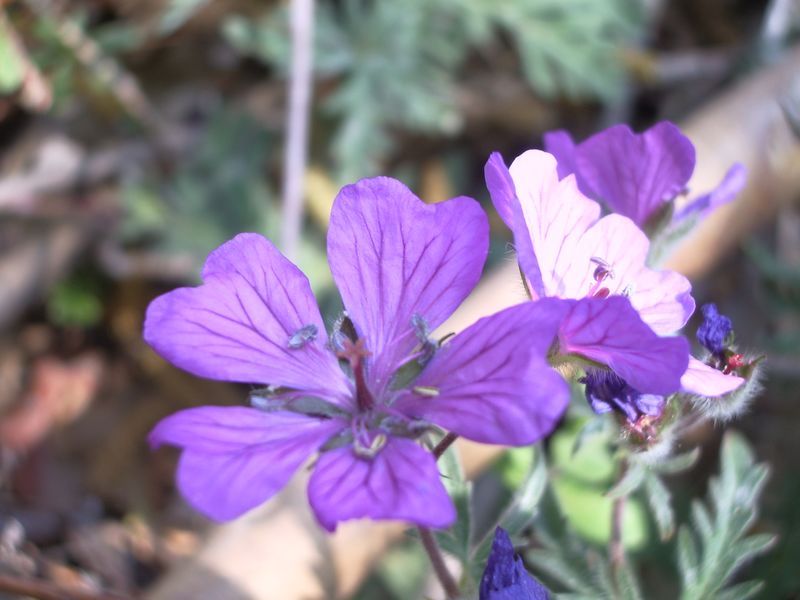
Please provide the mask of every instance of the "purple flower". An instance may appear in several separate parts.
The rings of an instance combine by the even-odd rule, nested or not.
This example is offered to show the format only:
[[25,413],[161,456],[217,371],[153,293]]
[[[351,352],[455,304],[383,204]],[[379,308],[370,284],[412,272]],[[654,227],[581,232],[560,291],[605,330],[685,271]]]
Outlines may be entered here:
[[515,552],[507,531],[497,526],[489,557],[480,583],[479,600],[548,600],[549,596],[547,589],[526,571],[521,559]]
[[732,322],[728,317],[719,313],[715,304],[709,303],[701,308],[704,319],[697,331],[697,338],[710,354],[705,362],[692,357],[687,370],[682,379],[682,391],[708,397],[718,397],[736,390],[745,383],[745,379],[733,373],[737,368],[742,366],[743,357],[730,349],[733,330]]
[[[647,224],[660,213],[661,208],[684,192],[695,167],[695,149],[690,140],[672,123],[664,121],[637,135],[626,125],[616,125],[596,134],[576,146],[568,133],[562,130],[547,133],[544,137],[545,149],[556,156],[559,166],[559,176],[563,178],[570,174],[575,174],[580,188],[587,196],[604,201],[612,211],[628,217],[641,227]],[[690,217],[703,218],[718,207],[732,200],[745,185],[746,173],[742,164],[733,164],[717,188],[690,201],[674,213],[672,222],[677,223]]]
[[146,313],[145,338],[156,351],[175,365],[202,377],[268,385],[254,393],[254,407],[203,407],[184,410],[162,420],[150,434],[151,445],[171,444],[183,448],[176,479],[185,498],[202,513],[218,520],[232,519],[264,502],[286,484],[294,472],[314,454],[320,452],[309,481],[308,498],[320,524],[332,531],[338,522],[355,518],[398,519],[440,529],[453,523],[455,510],[440,479],[434,456],[415,441],[435,425],[480,442],[514,445],[531,444],[551,432],[568,403],[568,387],[545,358],[568,308],[557,304],[519,305],[478,321],[441,347],[429,340],[427,332],[443,323],[477,283],[488,251],[488,222],[477,202],[464,196],[431,206],[422,202],[402,184],[389,178],[374,178],[342,188],[333,205],[328,236],[328,259],[349,316],[329,339],[306,277],[262,236],[242,233],[210,254],[203,270],[201,287],[177,289],[154,300]]
[[697,331],[697,339],[709,352],[717,356],[722,356],[728,344],[729,338],[733,329],[731,320],[726,316],[719,313],[715,304],[709,303],[702,306],[701,309],[704,319]]
[[494,153],[485,166],[486,181],[497,211],[512,231],[520,265],[534,300],[546,298],[572,299],[570,313],[559,326],[559,352],[570,353],[607,365],[632,386],[643,393],[666,394],[677,390],[688,360],[688,344],[684,338],[658,336],[673,333],[682,327],[695,308],[688,280],[675,272],[650,270],[645,263],[649,247],[649,240],[631,220],[618,214],[600,218],[600,205],[580,194],[573,175],[559,181],[555,157],[544,152],[532,150],[519,155],[508,170],[499,154]]
[[585,396],[593,411],[598,414],[603,414],[613,410],[623,414],[630,423],[634,423],[642,416],[660,417],[665,405],[665,397],[657,394],[642,394],[613,372],[589,369],[580,382],[585,384]]

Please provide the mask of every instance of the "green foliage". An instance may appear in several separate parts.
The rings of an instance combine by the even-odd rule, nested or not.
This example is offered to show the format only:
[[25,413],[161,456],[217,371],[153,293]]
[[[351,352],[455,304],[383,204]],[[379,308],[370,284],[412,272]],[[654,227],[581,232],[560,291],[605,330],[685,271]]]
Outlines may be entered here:
[[15,42],[11,24],[0,13],[0,94],[8,94],[14,92],[22,83],[25,73],[25,64],[23,59]]
[[[618,50],[636,31],[636,19],[627,15],[638,12],[632,0],[514,0],[500,3],[493,0],[409,0],[405,2],[348,0],[338,3],[320,3],[317,10],[314,66],[318,77],[336,80],[335,86],[323,105],[337,123],[330,147],[340,179],[347,181],[378,172],[392,145],[391,131],[402,130],[430,135],[453,134],[462,126],[456,98],[460,68],[474,50],[500,45],[500,33],[510,37],[518,53],[526,79],[537,93],[549,97],[558,95],[610,99],[619,93],[622,74]],[[257,23],[235,16],[224,24],[224,35],[234,47],[286,73],[291,62],[286,9],[281,7]]]
[[188,21],[195,13],[208,4],[210,0],[169,0],[168,5],[162,16],[158,31],[162,34],[168,34],[173,32],[178,29]]
[[472,535],[471,483],[466,481],[457,453],[455,446],[450,446],[440,458],[438,463],[445,487],[454,503],[457,511],[457,521],[448,529],[435,534],[442,549],[456,557],[465,565],[469,563]]
[[[534,537],[538,547],[526,553],[525,558],[533,567],[536,575],[549,582],[552,587],[564,591],[556,596],[574,600],[583,599],[622,599],[631,600],[641,598],[640,587],[635,573],[626,561],[612,569],[602,552],[586,543],[581,536],[577,535],[562,511],[560,503],[552,493],[548,492],[544,496],[540,506],[540,513],[534,525]],[[595,514],[596,519],[605,518]]]
[[727,432],[722,445],[720,474],[710,482],[707,502],[695,501],[692,506],[692,527],[681,525],[677,538],[677,555],[682,584],[681,600],[702,600],[710,598],[749,598],[758,591],[759,583],[747,582],[725,589],[725,585],[745,562],[766,551],[773,545],[775,538],[769,534],[746,535],[756,518],[759,498],[768,474],[768,467],[755,463],[752,453],[745,440],[737,433]]
[[102,317],[103,311],[103,305],[98,281],[89,274],[79,272],[68,278],[58,283],[48,296],[46,306],[47,312],[51,321],[59,326],[84,328],[96,325]]
[[241,114],[222,112],[213,118],[203,138],[169,178],[159,181],[145,181],[128,186],[123,197],[127,209],[123,232],[129,241],[145,238],[157,238],[156,247],[171,253],[186,253],[200,260],[215,246],[243,231],[267,232],[267,215],[270,209],[270,195],[263,182],[263,171],[269,145],[267,133]]

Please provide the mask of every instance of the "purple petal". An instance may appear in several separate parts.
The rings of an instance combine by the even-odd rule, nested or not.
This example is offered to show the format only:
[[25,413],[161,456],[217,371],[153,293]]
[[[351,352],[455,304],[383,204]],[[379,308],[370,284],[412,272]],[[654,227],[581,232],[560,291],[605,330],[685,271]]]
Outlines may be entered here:
[[[307,279],[300,270],[283,257],[269,241],[257,234],[240,234],[210,254],[203,271],[204,284],[194,288],[180,288],[156,298],[148,307],[144,328],[144,339],[162,356],[177,366],[201,377],[231,381],[272,384],[298,389],[347,405],[350,394],[347,380],[334,356],[326,347],[325,329]],[[289,344],[302,328],[316,330],[316,334],[296,348]]]
[[680,386],[680,380],[687,367],[689,356],[688,342],[682,337],[659,337],[650,327],[645,324],[626,298],[617,296],[606,298],[588,298],[573,303],[570,311],[562,321],[559,336],[561,354],[574,353],[608,366],[640,393],[665,395],[677,391]]
[[149,442],[153,448],[166,444],[183,448],[177,471],[177,484],[186,500],[200,512],[217,521],[231,520],[266,501],[286,484],[296,470],[333,435],[344,426],[340,421],[322,420],[294,413],[265,412],[246,407],[201,407],[180,411],[160,421],[149,435]]
[[344,187],[336,198],[332,211],[328,236],[328,256],[333,274],[349,314],[374,357],[370,378],[379,386],[384,385],[399,360],[405,357],[417,342],[412,324],[412,316],[419,314],[433,330],[450,315],[478,282],[488,251],[488,220],[480,205],[472,198],[460,197],[436,204],[425,204],[400,182],[387,177],[377,177]]
[[549,594],[546,588],[526,571],[522,560],[515,552],[508,533],[500,527],[497,526],[492,546],[483,575],[480,582],[479,595],[479,600],[549,600]]
[[738,389],[746,380],[733,374],[727,375],[718,370],[711,367],[691,356],[686,372],[681,379],[681,387],[682,391],[708,397],[718,397]]
[[525,224],[525,220],[510,173],[500,154],[495,152],[490,155],[484,169],[485,180],[493,203],[498,213],[512,232],[514,237],[514,244],[518,261],[522,270],[529,282],[529,289],[536,298],[544,289],[539,264],[533,249],[530,235]]
[[544,133],[543,139],[545,150],[556,158],[558,165],[558,175],[561,180],[571,174],[575,174],[578,179],[579,187],[581,186],[580,177],[577,173],[576,158],[576,145],[568,132],[564,130],[557,130]]
[[334,531],[339,522],[359,518],[405,521],[432,528],[446,528],[455,521],[456,511],[441,481],[434,456],[411,440],[400,438],[390,438],[384,447],[372,458],[358,457],[350,446],[340,448],[323,453],[319,459],[310,480],[308,488],[309,501],[321,525],[329,531]]
[[581,239],[586,231],[600,217],[600,208],[597,203],[584,197],[578,190],[573,175],[559,181],[554,157],[541,151],[530,150],[516,158],[509,169],[520,207],[521,220],[516,218],[512,228],[516,246],[523,249],[529,243],[540,277],[538,282],[530,266],[520,259],[523,270],[530,280],[538,296],[581,297],[585,295],[591,281],[585,281],[575,272],[584,272],[593,267],[581,249]]
[[[646,235],[628,218],[612,214],[601,219],[591,227],[581,239],[575,253],[580,259],[575,261],[571,269],[564,274],[572,280],[564,287],[571,290],[578,290],[582,281],[584,291],[592,281],[592,272],[596,266],[591,260],[599,258],[609,265],[612,276],[602,282],[602,287],[608,288],[610,295],[626,295],[646,323],[658,334],[672,334],[682,327],[694,311],[695,303],[691,295],[691,285],[688,279],[673,271],[659,271],[648,268],[646,264],[650,243]],[[583,294],[570,296],[578,298],[586,295],[585,290]]]
[[665,121],[657,124],[641,134],[635,134],[627,125],[616,125],[591,137],[577,146],[576,163],[582,179],[593,197],[600,198],[614,211],[630,218],[638,225],[642,225],[665,203],[671,200],[684,189],[695,167],[695,150],[692,144],[674,124]]
[[742,164],[736,163],[729,169],[720,183],[715,189],[700,196],[693,200],[676,212],[672,220],[673,224],[695,215],[701,220],[719,207],[732,201],[746,185],[747,177],[747,170]]
[[465,437],[479,442],[509,445],[527,445],[539,440],[551,432],[561,417],[569,401],[569,389],[562,377],[547,364],[546,355],[555,338],[559,322],[570,306],[556,299],[545,299],[535,302],[526,302],[480,320],[459,334],[438,352],[414,384],[437,390],[435,398],[412,393],[397,400],[395,408],[409,416],[431,422]]

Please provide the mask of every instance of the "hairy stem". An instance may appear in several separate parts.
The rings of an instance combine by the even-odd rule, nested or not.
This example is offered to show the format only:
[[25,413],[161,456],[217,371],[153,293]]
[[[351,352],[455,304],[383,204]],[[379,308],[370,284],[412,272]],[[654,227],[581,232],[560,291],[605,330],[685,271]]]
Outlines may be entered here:
[[[617,569],[624,565],[625,561],[625,555],[623,539],[623,527],[624,511],[627,498],[625,495],[614,499],[612,506],[611,527],[611,533],[609,543],[609,556],[612,568]],[[618,481],[621,481],[627,470],[627,463],[624,459],[621,465]]]
[[612,566],[614,569],[621,567],[625,561],[624,547],[622,538],[623,530],[623,521],[624,509],[627,498],[623,496],[614,500],[612,507],[612,512],[611,535],[609,545],[609,553]]
[[421,541],[428,555],[435,573],[441,584],[448,600],[456,600],[459,596],[459,587],[447,568],[440,548],[432,532],[427,527],[417,526]]

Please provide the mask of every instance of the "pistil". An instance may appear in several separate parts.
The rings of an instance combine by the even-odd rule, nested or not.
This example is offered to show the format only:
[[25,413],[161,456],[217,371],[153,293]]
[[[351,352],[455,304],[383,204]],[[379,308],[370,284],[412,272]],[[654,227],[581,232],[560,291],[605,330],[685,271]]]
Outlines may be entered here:
[[357,405],[360,411],[365,412],[369,410],[375,406],[375,401],[366,383],[364,368],[364,358],[368,357],[372,354],[364,347],[364,340],[360,338],[354,343],[349,339],[345,338],[343,342],[343,349],[337,353],[338,357],[348,361],[355,381]]

